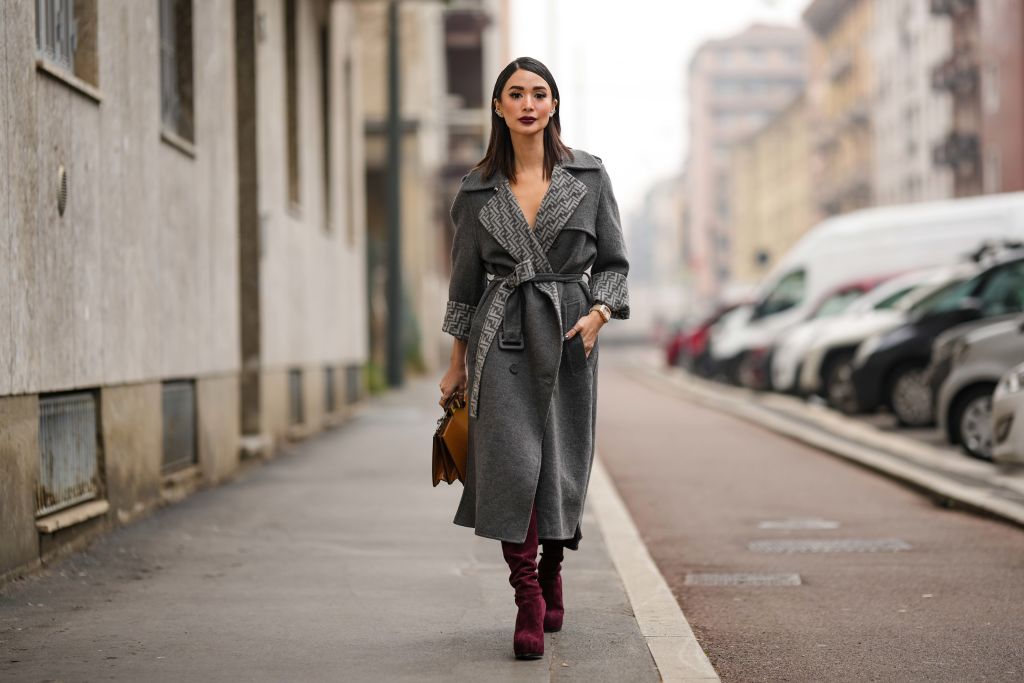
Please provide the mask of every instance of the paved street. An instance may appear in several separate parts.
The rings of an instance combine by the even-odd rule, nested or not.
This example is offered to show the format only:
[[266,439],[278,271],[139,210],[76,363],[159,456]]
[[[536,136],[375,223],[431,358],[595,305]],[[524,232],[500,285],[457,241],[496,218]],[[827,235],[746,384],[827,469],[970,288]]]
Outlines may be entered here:
[[299,445],[265,466],[252,468],[226,487],[204,491],[97,541],[90,548],[0,592],[0,680],[235,681],[658,681],[658,674],[591,512],[586,515],[581,550],[567,553],[564,573],[567,608],[565,629],[547,637],[546,656],[540,661],[520,662],[511,657],[515,607],[499,545],[451,523],[460,486],[430,488],[429,445],[437,410],[433,378],[377,400],[350,424]]
[[[1024,531],[1006,524],[935,506],[925,497],[878,475],[738,419],[683,401],[675,391],[634,371],[621,354],[603,368],[600,392],[599,449],[651,553],[724,681],[925,681],[1018,681],[1024,679]],[[744,579],[793,584],[798,574],[800,585],[691,585],[742,579],[697,574],[767,574]],[[810,542],[789,548],[769,541]]]

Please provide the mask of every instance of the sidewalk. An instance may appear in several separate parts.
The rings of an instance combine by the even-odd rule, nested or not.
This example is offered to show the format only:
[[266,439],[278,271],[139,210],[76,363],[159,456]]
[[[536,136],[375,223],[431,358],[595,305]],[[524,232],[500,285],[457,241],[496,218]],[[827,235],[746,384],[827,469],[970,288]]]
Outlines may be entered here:
[[498,544],[451,523],[462,485],[430,487],[429,442],[438,412],[433,382],[423,380],[371,402],[347,425],[304,442],[224,486],[199,493],[140,522],[118,530],[34,576],[7,586],[0,594],[0,680],[236,681],[240,680],[365,681],[657,681],[660,677],[588,500],[580,552],[567,552],[564,572],[567,609],[565,630],[547,636],[545,658],[528,663],[512,658],[512,631],[516,609]]
[[952,449],[942,449],[897,433],[885,432],[874,426],[791,396],[774,393],[760,393],[695,377],[678,368],[666,368],[653,356],[633,360],[638,376],[661,388],[678,393],[697,403],[732,414],[876,471],[926,493],[944,504],[995,517],[1018,526],[1024,526],[1024,469],[1004,467],[969,458]]

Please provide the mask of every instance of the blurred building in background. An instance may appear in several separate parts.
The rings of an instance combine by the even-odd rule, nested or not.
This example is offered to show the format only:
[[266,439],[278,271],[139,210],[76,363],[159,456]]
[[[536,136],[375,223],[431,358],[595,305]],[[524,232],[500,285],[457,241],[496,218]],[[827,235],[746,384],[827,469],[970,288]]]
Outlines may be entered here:
[[808,87],[808,96],[812,114],[816,208],[825,216],[837,214],[872,205],[875,201],[874,180],[874,140],[872,134],[872,106],[875,78],[870,39],[875,0],[813,0],[803,13],[804,20],[814,35],[811,53],[811,75]]
[[759,281],[777,261],[818,219],[811,196],[811,139],[807,96],[801,93],[769,123],[737,144],[733,149],[731,170],[734,214],[733,220],[732,283],[748,289]]
[[366,348],[363,193],[357,25],[352,4],[322,0],[255,0],[112,2],[6,2],[0,38],[0,150],[0,213],[4,218],[0,269],[8,280],[0,290],[0,315],[6,321],[0,349],[0,574],[37,563],[40,557],[233,474],[245,452],[267,453],[282,439],[303,436],[343,418],[361,397]]
[[731,278],[733,225],[730,153],[734,144],[771,120],[804,89],[807,76],[807,35],[801,28],[758,24],[732,37],[703,43],[689,63],[689,148],[686,162],[687,252],[685,256],[696,294],[703,298],[713,298]]
[[[507,10],[507,0],[463,0],[459,2],[409,2],[400,4],[399,25],[402,136],[401,203],[402,244],[401,248],[404,309],[402,336],[406,365],[413,370],[435,370],[451,356],[451,337],[441,332],[450,269],[451,226],[448,211],[463,175],[482,157],[489,128],[489,97],[492,81],[502,66],[500,51],[508,39],[493,20]],[[386,287],[388,238],[387,153],[387,2],[357,3],[363,55],[361,80],[365,127],[368,253],[370,308],[371,381],[382,386],[388,324]]]
[[948,58],[952,50],[952,28],[949,17],[931,12],[931,3],[920,0],[887,0],[875,3],[871,30],[866,36],[873,62],[871,71],[876,74],[871,109],[873,144],[873,181],[875,205],[887,205],[953,197],[953,175],[949,166],[934,161],[932,150],[945,139],[952,127],[952,97],[947,88],[933,86],[932,70],[935,65]]
[[938,90],[949,93],[953,101],[952,126],[945,137],[933,147],[935,162],[953,170],[956,197],[1024,189],[1024,50],[1024,7],[1015,0],[936,0],[930,4],[932,12],[952,23],[952,46],[933,66],[931,74],[933,86]]
[[683,264],[685,234],[683,224],[686,213],[684,202],[685,177],[681,174],[663,179],[648,190],[640,209],[627,216],[630,227],[629,247],[630,263],[630,286],[635,298],[648,304],[634,311],[632,318],[637,318],[636,329],[630,332],[635,335],[638,330],[656,328],[662,324],[673,324],[674,320],[645,320],[643,316],[688,311],[689,302],[685,295],[689,285],[687,281],[688,272]]

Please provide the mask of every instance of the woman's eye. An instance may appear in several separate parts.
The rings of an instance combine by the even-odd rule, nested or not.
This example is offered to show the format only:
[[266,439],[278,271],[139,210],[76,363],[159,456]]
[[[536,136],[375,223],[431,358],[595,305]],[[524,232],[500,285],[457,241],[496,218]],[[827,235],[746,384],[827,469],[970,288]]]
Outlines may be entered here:
[[521,96],[521,94],[519,93],[511,93],[510,96],[513,99],[519,99]]
[[535,96],[535,98],[539,99],[543,99],[547,96],[543,93],[537,93]]

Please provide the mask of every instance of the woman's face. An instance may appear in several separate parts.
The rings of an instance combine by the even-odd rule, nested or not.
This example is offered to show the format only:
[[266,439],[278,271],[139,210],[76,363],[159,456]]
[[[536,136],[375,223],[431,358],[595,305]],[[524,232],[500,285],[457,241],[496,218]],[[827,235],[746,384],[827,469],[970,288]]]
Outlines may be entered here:
[[499,101],[494,102],[495,109],[502,115],[511,132],[523,135],[528,135],[542,132],[548,124],[557,104],[552,98],[548,83],[540,76],[530,71],[520,69],[515,71],[505,84]]

